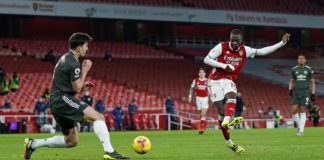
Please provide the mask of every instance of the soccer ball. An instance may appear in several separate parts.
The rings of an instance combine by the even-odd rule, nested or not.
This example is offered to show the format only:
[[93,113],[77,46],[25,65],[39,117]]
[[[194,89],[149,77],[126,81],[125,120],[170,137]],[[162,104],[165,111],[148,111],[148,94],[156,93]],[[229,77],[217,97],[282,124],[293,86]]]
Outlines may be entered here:
[[143,136],[139,136],[135,138],[133,142],[133,145],[132,146],[134,151],[140,154],[144,154],[150,151],[151,149],[151,143],[149,139],[147,137]]

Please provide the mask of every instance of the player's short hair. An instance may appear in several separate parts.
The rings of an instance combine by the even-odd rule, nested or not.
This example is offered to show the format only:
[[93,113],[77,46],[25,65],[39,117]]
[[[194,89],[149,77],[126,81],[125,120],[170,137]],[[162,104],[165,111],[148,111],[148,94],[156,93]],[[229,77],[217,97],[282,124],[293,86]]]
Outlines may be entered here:
[[79,46],[81,46],[88,42],[91,42],[92,41],[92,37],[89,34],[85,33],[77,32],[75,33],[74,33],[70,36],[69,41],[69,48],[71,49],[75,49]]
[[231,32],[231,35],[243,35],[243,32],[241,30],[237,29],[233,29]]
[[299,54],[298,57],[302,56],[303,57],[306,59],[306,56],[303,54]]
[[204,71],[205,73],[205,69],[203,68],[199,68],[198,72],[199,71]]

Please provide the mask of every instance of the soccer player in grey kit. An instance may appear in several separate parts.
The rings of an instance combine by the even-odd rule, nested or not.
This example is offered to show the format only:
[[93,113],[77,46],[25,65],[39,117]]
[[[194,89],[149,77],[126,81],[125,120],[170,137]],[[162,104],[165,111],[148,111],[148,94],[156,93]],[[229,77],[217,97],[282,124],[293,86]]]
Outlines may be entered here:
[[110,136],[106,125],[104,116],[93,109],[84,102],[73,97],[78,93],[93,87],[92,83],[86,80],[87,74],[91,68],[92,63],[89,59],[82,61],[82,70],[78,59],[85,56],[88,49],[88,43],[92,41],[92,37],[85,33],[78,32],[71,35],[69,39],[69,52],[65,54],[60,58],[55,67],[53,76],[50,100],[50,107],[54,118],[62,129],[63,136],[58,136],[42,139],[25,138],[25,149],[24,158],[29,159],[34,151],[40,147],[59,148],[68,148],[77,146],[78,142],[78,133],[76,123],[82,120],[93,124],[94,131],[102,144],[104,149],[104,160],[119,159],[129,159],[129,158],[120,154],[113,149],[110,140]]

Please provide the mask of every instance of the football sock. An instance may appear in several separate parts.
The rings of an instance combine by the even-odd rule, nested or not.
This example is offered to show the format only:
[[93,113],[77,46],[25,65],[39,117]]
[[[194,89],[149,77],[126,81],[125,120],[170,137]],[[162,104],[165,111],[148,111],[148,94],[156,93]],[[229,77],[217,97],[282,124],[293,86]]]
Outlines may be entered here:
[[228,144],[232,142],[231,139],[227,139],[229,140],[226,140],[226,144]]
[[300,113],[300,117],[299,126],[301,132],[304,132],[304,130],[306,119],[306,113],[304,112],[302,113]]
[[206,130],[206,120],[201,120],[201,126],[202,128],[200,129],[205,130]]
[[293,115],[293,119],[296,124],[297,124],[297,128],[299,128],[300,118],[299,119],[299,115],[300,114],[296,113],[294,114]]
[[198,130],[201,131],[202,131],[202,120],[200,120],[198,124]]
[[201,125],[201,130],[206,130],[206,125],[207,125],[206,121],[206,117],[201,117],[200,123]]
[[108,130],[108,129],[105,122],[102,120],[96,120],[93,124],[94,131],[97,136],[100,140],[103,146],[105,152],[110,152],[108,153],[114,152],[114,150],[111,144],[110,140],[110,136]]
[[230,116],[230,117],[234,116],[236,104],[236,99],[228,99],[225,107],[225,116]]
[[54,136],[54,137],[42,139],[35,139],[31,145],[31,148],[36,149],[40,147],[58,148],[63,148],[67,147],[67,144],[66,144],[64,136]]
[[219,123],[219,128],[220,128],[225,139],[226,140],[230,140],[230,137],[229,128],[225,128],[221,126],[223,125],[221,125],[223,121],[221,120],[220,119],[218,125]]

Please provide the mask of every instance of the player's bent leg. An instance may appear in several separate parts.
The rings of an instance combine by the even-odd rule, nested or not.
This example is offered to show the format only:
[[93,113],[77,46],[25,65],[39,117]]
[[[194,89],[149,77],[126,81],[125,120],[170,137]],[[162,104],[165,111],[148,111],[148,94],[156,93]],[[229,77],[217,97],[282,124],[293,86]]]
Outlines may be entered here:
[[37,149],[42,147],[55,148],[62,148],[73,147],[77,146],[78,142],[78,137],[77,128],[75,127],[66,132],[65,136],[56,136],[48,138],[43,139],[39,139],[25,138],[24,143],[24,157],[26,160],[30,159],[31,156],[33,152]]
[[84,116],[84,120],[93,124],[94,131],[97,136],[102,144],[104,149],[104,157],[103,155],[104,160],[123,159],[130,159],[126,156],[124,156],[120,154],[116,151],[113,148],[110,141],[110,137],[107,126],[106,127],[105,119],[103,115],[96,111],[91,107],[87,107],[87,108],[83,110]]
[[220,101],[213,102],[214,106],[215,106],[218,112],[218,113],[223,115],[224,113],[224,106],[222,100]]
[[64,136],[65,139],[66,147],[72,148],[70,147],[75,147],[77,146],[79,141],[78,136],[78,132],[77,127],[75,127],[69,130],[69,134],[68,134]]
[[67,143],[64,136],[56,136],[52,137],[43,139],[39,139],[25,138],[24,143],[24,157],[26,160],[30,158],[33,152],[37,149],[41,147],[56,148],[61,148],[72,147],[76,146],[77,142],[78,141],[71,141],[70,146]]

